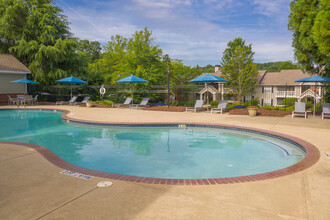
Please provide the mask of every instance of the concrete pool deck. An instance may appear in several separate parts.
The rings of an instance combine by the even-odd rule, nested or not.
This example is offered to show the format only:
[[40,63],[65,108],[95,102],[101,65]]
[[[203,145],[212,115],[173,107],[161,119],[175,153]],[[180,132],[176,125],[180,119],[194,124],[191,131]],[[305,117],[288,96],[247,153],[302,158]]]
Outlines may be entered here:
[[104,122],[177,122],[182,123],[189,122],[218,123],[245,126],[279,132],[300,138],[315,145],[321,153],[321,158],[315,165],[303,171],[290,175],[267,180],[243,183],[218,185],[193,186],[154,185],[111,180],[114,185],[104,188],[99,188],[95,185],[101,181],[110,181],[107,179],[96,177],[90,180],[85,180],[64,175],[59,173],[62,169],[52,164],[33,149],[28,148],[17,145],[0,144],[0,206],[0,219],[154,219],[329,219],[330,213],[330,159],[325,156],[325,152],[330,152],[330,120],[294,118],[256,117],[212,114],[204,112],[197,113],[187,112],[160,112],[128,109],[88,108],[73,106],[37,106],[37,108],[53,108],[69,110],[69,117]]

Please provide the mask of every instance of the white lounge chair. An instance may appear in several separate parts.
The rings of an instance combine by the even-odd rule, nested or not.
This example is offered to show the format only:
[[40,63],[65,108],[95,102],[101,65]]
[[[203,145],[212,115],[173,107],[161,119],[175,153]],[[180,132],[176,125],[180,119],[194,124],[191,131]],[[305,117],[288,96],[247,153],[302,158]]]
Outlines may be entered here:
[[65,103],[68,103],[70,105],[76,101],[77,97],[78,96],[74,96],[70,99],[72,100],[66,101],[58,101],[57,100],[56,105],[61,105]]
[[89,101],[90,97],[88,96],[87,96],[80,102],[78,102],[70,103],[70,105],[84,104],[88,103],[86,102]]
[[112,108],[113,107],[116,105],[117,105],[118,109],[120,106],[129,106],[130,105],[132,101],[132,97],[127,97],[129,98],[126,98],[125,102],[121,104],[116,104],[112,104]]
[[222,115],[223,110],[226,109],[227,103],[227,101],[219,101],[218,107],[216,108],[211,108],[211,113],[216,112],[220,112]]
[[306,105],[304,102],[295,102],[295,108],[293,112],[292,113],[292,118],[296,115],[300,116],[304,116],[306,120],[307,116],[307,113],[305,109]]
[[9,95],[7,95],[8,97],[8,105],[12,104],[13,105],[17,104],[17,98],[13,98]]
[[132,104],[131,108],[135,108],[138,109],[138,107],[149,107],[149,105],[147,105],[149,101],[149,98],[143,98],[143,99],[140,104]]
[[205,101],[201,100],[197,100],[194,107],[186,107],[186,112],[188,111],[192,111],[196,112],[198,110],[203,110],[203,102]]
[[36,95],[32,100],[32,104],[38,104],[38,96],[40,95]]
[[322,119],[325,117],[330,117],[330,103],[323,103],[322,115]]

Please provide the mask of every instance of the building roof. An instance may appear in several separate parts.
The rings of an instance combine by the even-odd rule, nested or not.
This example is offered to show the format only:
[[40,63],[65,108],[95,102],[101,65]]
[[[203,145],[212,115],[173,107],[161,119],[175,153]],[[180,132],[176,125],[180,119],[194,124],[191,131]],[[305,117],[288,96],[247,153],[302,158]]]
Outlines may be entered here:
[[0,54],[0,72],[13,73],[31,73],[31,71],[23,64],[12,55],[8,54]]
[[[257,81],[260,85],[260,81],[263,77],[267,71],[265,70],[258,70],[259,74],[257,77]],[[224,77],[222,73],[221,74],[221,70],[217,71],[213,73],[202,73],[201,76],[207,74],[216,75],[214,76]]]
[[294,81],[300,79],[310,77],[310,75],[306,73],[299,69],[293,69],[289,70],[282,70],[279,72],[267,72],[261,80],[259,84],[264,85],[286,85],[284,84],[293,85],[299,85],[300,83]]
[[[299,69],[292,69],[288,70],[282,70],[279,72],[268,72],[265,70],[258,70],[259,74],[257,77],[257,80],[258,84],[263,85],[286,85],[284,84],[293,85],[300,85],[301,83],[294,81],[300,79],[309,77],[312,76],[308,74]],[[223,77],[221,70],[220,70],[213,73],[202,73],[201,75],[209,74],[221,77]]]

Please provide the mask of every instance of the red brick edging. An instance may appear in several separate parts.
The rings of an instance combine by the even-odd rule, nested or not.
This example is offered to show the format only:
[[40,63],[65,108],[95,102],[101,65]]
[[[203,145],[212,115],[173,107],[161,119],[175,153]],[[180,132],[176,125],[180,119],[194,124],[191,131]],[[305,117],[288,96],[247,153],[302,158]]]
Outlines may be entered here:
[[[39,145],[17,142],[0,141],[0,144],[8,144],[19,145],[29,147],[37,151],[51,163],[61,168],[72,171],[94,176],[118,180],[141,183],[172,185],[204,185],[227,184],[235,183],[256,181],[269,179],[297,173],[310,167],[318,161],[320,157],[320,152],[315,146],[301,139],[281,133],[265,130],[254,128],[250,128],[233,125],[206,123],[139,123],[105,123],[94,121],[78,119],[68,117],[69,111],[60,109],[48,109],[48,110],[52,110],[64,112],[61,117],[66,120],[80,123],[84,123],[106,125],[157,125],[161,124],[170,125],[176,125],[178,124],[193,125],[223,127],[254,131],[277,136],[295,142],[304,148],[306,155],[304,159],[297,163],[289,167],[274,171],[259,174],[243,176],[223,178],[193,179],[169,179],[157,178],[141,177],[111,173],[84,168],[68,163],[46,148]],[[35,109],[34,110],[40,110],[39,108]],[[30,108],[26,110],[32,110]],[[40,109],[43,110],[47,110],[47,109]]]

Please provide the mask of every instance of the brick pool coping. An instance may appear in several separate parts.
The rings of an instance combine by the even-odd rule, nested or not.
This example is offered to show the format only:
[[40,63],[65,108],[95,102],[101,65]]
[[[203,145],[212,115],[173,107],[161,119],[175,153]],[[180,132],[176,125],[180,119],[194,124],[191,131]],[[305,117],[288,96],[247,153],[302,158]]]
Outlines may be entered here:
[[[72,118],[67,115],[71,112],[67,110],[51,108],[53,109],[30,108],[25,110],[56,111],[63,112],[62,117],[63,119],[68,121],[86,124],[103,125],[111,126],[112,125],[155,125],[187,125],[201,127],[215,127],[236,129],[255,132],[272,135],[292,141],[301,146],[305,150],[306,154],[305,158],[299,162],[291,166],[278,170],[259,174],[243,176],[223,178],[191,179],[175,179],[157,178],[141,177],[111,173],[84,168],[68,163],[46,148],[42,146],[38,145],[19,142],[0,141],[0,144],[5,144],[20,145],[34,149],[50,162],[60,168],[89,175],[105,178],[130,182],[154,184],[171,185],[206,185],[227,184],[249,182],[269,179],[288,175],[296,173],[306,169],[315,164],[320,159],[320,152],[315,146],[310,143],[298,138],[277,132],[243,126],[209,123],[175,123],[171,122],[167,123],[147,122],[119,123],[116,122],[112,123],[107,123],[96,121]],[[9,110],[18,110],[14,108],[8,108]]]

